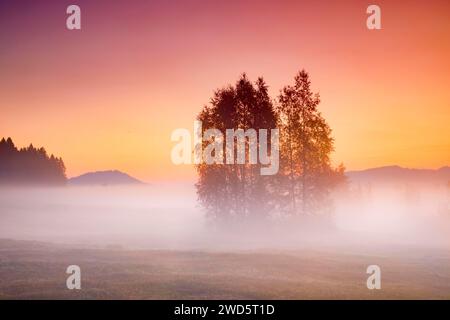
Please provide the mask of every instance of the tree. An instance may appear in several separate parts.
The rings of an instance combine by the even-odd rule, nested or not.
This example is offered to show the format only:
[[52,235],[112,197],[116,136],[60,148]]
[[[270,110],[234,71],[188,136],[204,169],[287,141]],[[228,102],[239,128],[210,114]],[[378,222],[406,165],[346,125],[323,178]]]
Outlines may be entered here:
[[[330,155],[334,148],[334,141],[331,135],[331,129],[317,108],[320,102],[320,96],[312,92],[308,73],[303,70],[297,74],[293,85],[284,87],[279,96],[275,108],[268,94],[267,86],[261,77],[253,85],[244,74],[235,84],[216,91],[209,105],[205,106],[197,117],[202,123],[202,133],[209,129],[217,129],[224,136],[227,129],[269,129],[278,128],[280,132],[280,167],[277,175],[263,177],[260,173],[261,164],[249,164],[249,144],[250,138],[246,138],[246,164],[231,164],[221,163],[209,164],[201,163],[196,166],[199,176],[196,186],[200,202],[210,217],[241,222],[245,218],[260,221],[267,217],[276,215],[289,216],[299,216],[322,213],[331,206],[330,191],[345,180],[343,164],[333,169],[330,159]],[[203,149],[213,142],[212,138],[203,140]],[[226,153],[225,147],[219,152]],[[258,151],[260,146],[258,137]]]
[[[260,164],[249,164],[249,138],[246,136],[246,160],[244,164],[208,164],[202,163],[196,166],[199,176],[196,186],[200,202],[207,211],[208,215],[218,219],[233,220],[238,217],[241,222],[243,218],[254,218],[259,219],[270,212],[269,189],[269,177],[260,175]],[[268,93],[267,86],[261,77],[253,85],[244,73],[234,86],[230,86],[216,91],[209,105],[205,106],[198,116],[198,120],[202,121],[202,133],[209,129],[217,129],[225,136],[227,129],[254,129],[258,133],[259,129],[272,129],[276,127],[276,116],[274,108]],[[211,139],[204,142],[204,147],[211,143]],[[222,152],[226,154],[225,143]],[[234,146],[234,156],[238,152]],[[259,135],[257,148],[259,152]]]
[[317,108],[320,102],[320,96],[311,92],[311,85],[308,73],[302,69],[295,77],[294,84],[283,88],[279,96],[277,110],[281,135],[281,170],[276,186],[276,190],[279,209],[291,215],[309,214],[316,213],[323,209],[329,198],[329,193],[332,188],[344,180],[344,166],[340,166],[336,169],[332,168],[330,161],[330,155],[334,148],[334,143],[331,133],[331,129]]

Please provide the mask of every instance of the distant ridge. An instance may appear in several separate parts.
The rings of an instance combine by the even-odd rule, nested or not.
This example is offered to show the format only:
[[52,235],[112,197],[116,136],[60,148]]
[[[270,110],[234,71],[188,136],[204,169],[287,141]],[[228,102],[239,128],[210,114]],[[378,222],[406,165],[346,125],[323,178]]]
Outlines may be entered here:
[[351,182],[365,184],[372,183],[381,184],[390,183],[388,184],[397,183],[421,183],[444,184],[448,184],[450,181],[450,166],[445,166],[437,170],[429,169],[411,169],[398,166],[386,166],[382,167],[374,168],[358,171],[348,171],[345,173]]
[[134,185],[145,184],[137,179],[132,177],[125,173],[121,172],[117,170],[109,170],[107,171],[103,171],[91,172],[75,177],[69,179],[68,182],[69,185],[101,185],[105,186],[112,185]]

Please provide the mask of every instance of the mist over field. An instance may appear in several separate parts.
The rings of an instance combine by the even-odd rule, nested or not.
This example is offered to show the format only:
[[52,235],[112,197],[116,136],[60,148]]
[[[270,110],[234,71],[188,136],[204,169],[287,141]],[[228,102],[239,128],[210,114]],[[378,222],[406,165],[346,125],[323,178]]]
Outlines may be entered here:
[[[321,299],[448,299],[450,295],[450,256],[448,196],[444,187],[427,187],[406,193],[401,188],[389,189],[354,190],[334,195],[335,210],[331,220],[302,219],[296,224],[275,219],[268,224],[251,227],[245,225],[225,231],[211,224],[197,204],[195,190],[191,184],[162,183],[136,186],[99,186],[43,188],[2,188],[0,195],[0,280],[0,299]],[[80,265],[82,272],[82,290],[67,290],[65,269],[72,264]],[[382,290],[368,290],[366,286],[366,267],[374,264],[382,267]]]
[[163,184],[156,186],[149,185],[139,186],[74,186],[45,188],[33,187],[3,188],[0,197],[1,215],[0,238],[9,238],[85,244],[97,246],[108,245],[161,248],[176,246],[201,230],[202,224],[202,217],[196,206],[194,190],[187,190],[183,184],[176,186]]
[[320,218],[306,217],[295,220],[273,218],[264,224],[228,228],[220,228],[209,220],[197,203],[195,189],[191,183],[166,183],[131,186],[74,186],[45,188],[39,187],[2,187],[0,194],[0,238],[47,241],[61,243],[80,244],[98,247],[113,246],[128,248],[167,249],[217,249],[222,250],[276,248],[298,248],[319,246],[404,245],[450,247],[450,222],[448,189],[444,186],[428,185],[409,187],[356,187],[335,193],[333,199],[333,211],[330,216]]

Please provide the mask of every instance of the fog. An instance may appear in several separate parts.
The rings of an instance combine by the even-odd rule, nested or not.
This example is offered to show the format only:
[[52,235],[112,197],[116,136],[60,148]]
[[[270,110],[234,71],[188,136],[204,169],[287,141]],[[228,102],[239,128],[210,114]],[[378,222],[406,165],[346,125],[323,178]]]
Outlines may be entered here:
[[450,193],[449,188],[443,185],[419,184],[409,185],[400,184],[396,185],[384,185],[362,188],[358,187],[342,193],[338,193],[335,197],[335,205],[334,220],[337,228],[348,234],[357,234],[363,239],[375,244],[429,246],[441,246],[450,248]]
[[270,248],[275,249],[323,246],[395,246],[400,245],[450,248],[449,189],[444,186],[431,186],[427,185],[410,187],[351,188],[345,191],[336,192],[333,196],[333,209],[329,219],[301,219],[296,223],[274,219],[267,224],[252,228],[244,226],[226,231],[218,228],[205,218],[205,214],[197,204],[194,183],[157,183],[143,186],[117,186],[42,188],[10,188],[2,187],[0,191],[0,238],[9,239],[42,241],[105,248],[132,248],[185,250],[190,249],[225,250]]

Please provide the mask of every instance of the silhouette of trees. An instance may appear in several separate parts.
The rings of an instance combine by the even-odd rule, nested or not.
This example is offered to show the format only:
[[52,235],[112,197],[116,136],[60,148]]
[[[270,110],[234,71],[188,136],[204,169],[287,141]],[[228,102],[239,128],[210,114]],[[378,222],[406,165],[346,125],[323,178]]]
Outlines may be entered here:
[[[246,136],[245,145],[246,154],[245,164],[199,164],[197,168],[199,179],[196,185],[200,202],[206,209],[209,215],[215,218],[230,220],[237,218],[266,215],[270,212],[269,192],[268,187],[270,177],[260,175],[261,164],[250,164],[248,151],[250,138]],[[209,106],[205,106],[197,118],[203,123],[203,132],[209,129],[218,129],[225,137],[226,129],[256,129],[257,141],[259,141],[259,129],[270,129],[276,127],[276,116],[273,105],[269,96],[267,86],[262,78],[258,79],[255,84],[251,83],[244,73],[234,86],[230,86],[216,91]],[[213,141],[210,139],[203,142],[205,147]],[[224,142],[222,155],[226,155],[226,147]],[[234,156],[236,157],[237,152],[235,143],[234,150]],[[259,152],[259,142],[256,150]]]
[[285,86],[281,92],[277,109],[281,134],[281,172],[278,178],[282,180],[278,185],[278,193],[283,197],[278,197],[280,209],[293,215],[306,214],[316,212],[326,200],[331,189],[344,179],[344,168],[341,164],[336,170],[330,165],[330,154],[334,150],[331,129],[317,108],[320,102],[320,96],[311,92],[309,74],[303,69],[295,77],[293,85]]
[[[197,166],[199,177],[196,185],[200,203],[211,217],[221,220],[241,221],[250,217],[258,220],[273,215],[294,216],[317,214],[327,207],[329,200],[329,194],[333,187],[344,181],[344,167],[332,168],[330,161],[330,155],[333,150],[333,141],[330,128],[317,108],[320,101],[319,96],[311,92],[309,74],[303,70],[297,74],[293,85],[284,87],[275,103],[271,101],[266,84],[261,77],[253,85],[244,73],[234,86],[229,86],[216,91],[209,105],[205,106],[197,117],[203,124],[203,131],[213,128],[219,130],[225,137],[226,129],[269,129],[280,128],[280,168],[278,174],[265,176],[260,174],[260,164],[248,164],[248,139],[246,139],[246,164],[208,164],[202,163]],[[213,141],[203,139],[203,149]]]
[[48,156],[45,148],[36,148],[31,144],[26,148],[17,149],[11,138],[0,140],[0,184],[42,184],[57,185],[66,183],[65,167],[63,160],[52,155]]

